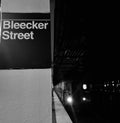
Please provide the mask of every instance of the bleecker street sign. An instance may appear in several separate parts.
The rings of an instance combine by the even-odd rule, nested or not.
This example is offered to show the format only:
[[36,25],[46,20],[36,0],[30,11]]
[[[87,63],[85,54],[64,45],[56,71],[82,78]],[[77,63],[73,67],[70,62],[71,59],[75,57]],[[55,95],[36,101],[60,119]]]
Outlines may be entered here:
[[0,50],[0,67],[1,69],[10,68],[49,68],[51,64],[51,55],[50,36],[50,14],[48,13],[2,13],[2,24]]

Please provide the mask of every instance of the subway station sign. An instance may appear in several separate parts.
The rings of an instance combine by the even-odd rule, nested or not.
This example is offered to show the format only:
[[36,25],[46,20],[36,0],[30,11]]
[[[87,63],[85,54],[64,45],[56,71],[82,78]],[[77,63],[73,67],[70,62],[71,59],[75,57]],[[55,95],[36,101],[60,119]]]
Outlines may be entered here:
[[0,53],[0,68],[25,68],[49,68],[51,64],[51,52],[50,33],[50,14],[48,13],[2,13],[1,24],[1,34]]

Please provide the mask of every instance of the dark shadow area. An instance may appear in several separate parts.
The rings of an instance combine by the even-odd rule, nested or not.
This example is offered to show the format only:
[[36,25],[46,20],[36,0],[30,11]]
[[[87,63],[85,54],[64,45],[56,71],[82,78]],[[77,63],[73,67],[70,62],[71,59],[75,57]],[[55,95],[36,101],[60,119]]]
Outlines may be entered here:
[[[118,8],[112,4],[110,6],[106,3],[93,3],[74,1],[60,1],[56,0],[55,7],[55,37],[54,56],[53,79],[53,83],[55,86],[62,82],[69,83],[72,89],[69,90],[74,100],[72,107],[65,104],[68,112],[72,112],[70,115],[75,123],[112,123],[119,122],[119,118],[118,113],[120,108],[119,104],[120,100],[119,72],[120,68],[120,61],[119,57],[120,53],[119,42],[119,35],[117,30],[118,26]],[[89,87],[87,91],[81,88],[84,83],[86,83]],[[67,90],[67,85],[65,84],[66,89],[62,89],[63,92]],[[115,7],[115,9],[112,8]]]

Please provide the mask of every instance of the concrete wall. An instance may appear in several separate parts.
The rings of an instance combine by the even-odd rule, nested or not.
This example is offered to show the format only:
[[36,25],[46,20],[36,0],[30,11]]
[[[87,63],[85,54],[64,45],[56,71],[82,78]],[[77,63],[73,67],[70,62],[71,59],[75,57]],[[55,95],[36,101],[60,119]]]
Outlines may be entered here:
[[[51,115],[52,111],[51,102],[52,97],[51,96],[51,69],[34,69],[18,70],[14,70],[10,69],[12,70],[0,70],[0,123],[52,123]],[[50,12],[50,5],[49,0],[2,0],[2,11],[5,12],[21,12],[25,13],[30,12],[41,12],[43,13]]]
[[51,105],[51,70],[49,69],[44,69],[36,70],[32,69],[34,70],[0,70],[0,123],[51,123],[51,112],[52,108]]
[[45,13],[46,12],[50,12],[50,0],[1,0],[2,2],[2,11],[5,12],[41,12]]

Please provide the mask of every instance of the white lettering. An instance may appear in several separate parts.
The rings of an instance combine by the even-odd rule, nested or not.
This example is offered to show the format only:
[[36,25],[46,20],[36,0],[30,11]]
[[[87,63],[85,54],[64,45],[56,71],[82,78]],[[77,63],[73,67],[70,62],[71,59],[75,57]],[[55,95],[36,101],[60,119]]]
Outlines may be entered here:
[[32,29],[32,24],[31,23],[27,23],[26,25],[27,29]]
[[44,22],[40,22],[40,23],[34,21],[30,22],[25,23],[27,22],[21,22],[7,21],[3,21],[3,29],[47,29],[48,23]]
[[47,28],[48,23],[45,23],[44,25],[44,29],[48,29]]
[[11,31],[10,32],[8,31],[3,31],[2,35],[2,39],[7,40],[9,39],[14,40],[18,39],[19,40],[25,39],[26,40],[30,40],[28,39],[33,40],[34,38],[34,34],[32,30],[30,33],[20,33],[22,32],[18,33],[15,33]]
[[4,31],[3,34],[2,39],[7,40],[9,39],[9,31]]
[[14,27],[15,29],[19,29],[19,23],[14,23]]
[[3,29],[9,29],[10,27],[10,21],[3,21]]
[[21,29],[25,29],[26,28],[25,25],[26,27],[25,23],[21,23],[20,26]]
[[35,23],[33,20],[32,23],[32,29],[38,29],[38,25],[37,27],[38,23]]

